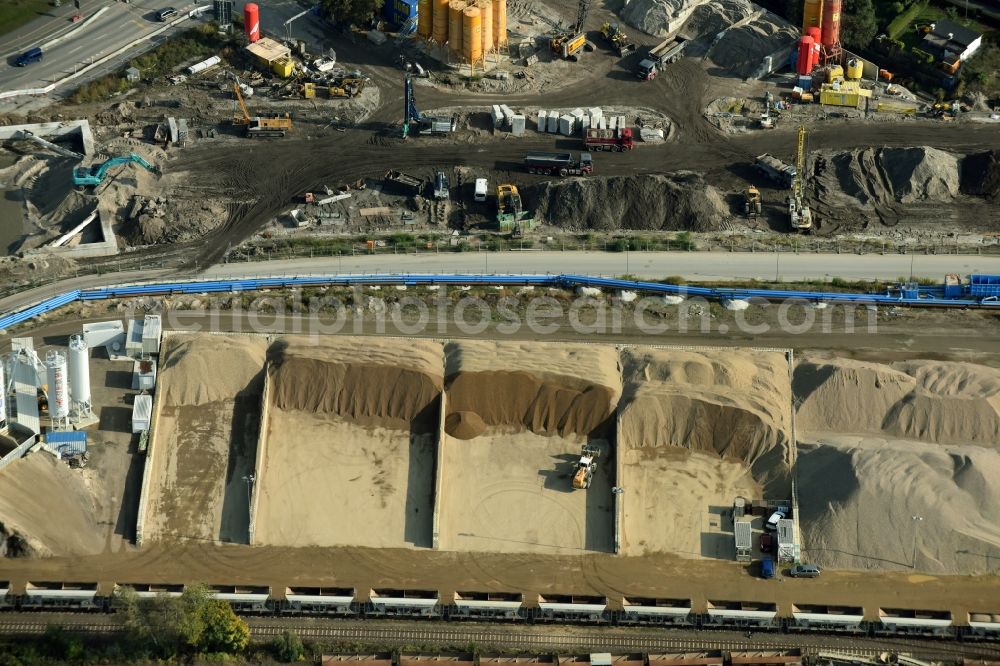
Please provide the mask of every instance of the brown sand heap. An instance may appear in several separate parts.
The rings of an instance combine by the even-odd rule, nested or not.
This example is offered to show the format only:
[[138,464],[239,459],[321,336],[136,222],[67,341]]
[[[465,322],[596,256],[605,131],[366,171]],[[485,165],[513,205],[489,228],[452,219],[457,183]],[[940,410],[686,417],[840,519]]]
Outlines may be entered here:
[[486,429],[486,425],[480,416],[474,412],[463,411],[459,411],[448,414],[445,421],[445,431],[452,437],[462,440],[468,440],[473,439],[483,434]]
[[559,227],[577,229],[604,229],[685,230],[706,231],[720,229],[730,215],[722,195],[699,175],[691,172],[677,172],[668,175],[650,174],[630,176],[574,178],[549,182],[524,189],[527,206],[535,209],[540,217]]
[[887,365],[844,359],[816,359],[808,357],[799,362],[795,370],[794,389],[798,404],[797,421],[800,431],[855,433],[878,433],[942,444],[973,444],[992,447],[1000,446],[1000,370],[968,363],[928,361],[909,361]]
[[624,352],[625,393],[620,410],[619,444],[623,450],[679,447],[741,460],[752,469],[755,479],[761,484],[786,481],[789,461],[791,392],[786,358],[782,353],[728,350],[695,352],[677,350],[635,349]]
[[262,378],[267,342],[263,337],[228,335],[172,335],[165,338],[161,357],[167,359],[161,368],[160,383],[165,389],[163,399],[165,405],[184,406],[194,406],[234,399],[242,395],[251,395],[262,390]]
[[38,557],[98,554],[104,551],[103,529],[99,527],[99,510],[81,475],[47,453],[35,452],[11,464],[0,473],[0,541],[6,541],[9,547],[17,543],[21,553],[7,553]]
[[586,435],[601,427],[612,414],[621,392],[621,380],[616,349],[609,346],[522,342],[462,341],[448,343],[445,347],[449,415],[458,412],[473,412],[488,426],[512,426],[525,428],[537,434]]
[[810,561],[833,568],[879,569],[911,569],[950,574],[995,573],[995,564],[1000,555],[1000,528],[994,511],[1000,500],[1000,451],[972,445],[956,446],[865,436],[821,435],[812,443],[798,444],[797,473],[805,556]]
[[836,152],[824,152],[818,157],[816,187],[819,195],[836,205],[866,205],[875,206],[888,203],[949,202],[959,195],[960,176],[958,156],[931,147],[903,147],[899,148],[867,148]]
[[399,340],[352,337],[320,339],[288,337],[280,339],[268,351],[268,372],[272,404],[281,409],[336,415],[359,424],[408,429],[419,419],[437,417],[437,404],[443,385],[441,344],[432,341],[410,340],[401,345]]

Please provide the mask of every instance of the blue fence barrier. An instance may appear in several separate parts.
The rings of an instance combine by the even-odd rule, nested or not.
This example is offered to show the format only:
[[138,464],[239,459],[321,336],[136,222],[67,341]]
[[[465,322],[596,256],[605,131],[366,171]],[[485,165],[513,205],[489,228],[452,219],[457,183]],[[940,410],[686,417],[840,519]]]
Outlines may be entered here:
[[1000,308],[1000,298],[993,293],[1000,282],[1000,276],[973,275],[972,288],[966,284],[955,298],[946,297],[943,287],[894,287],[881,294],[789,290],[683,286],[653,282],[574,275],[385,274],[381,275],[338,275],[171,282],[127,285],[68,291],[19,311],[0,316],[0,330],[19,324],[78,300],[90,301],[129,297],[182,294],[232,293],[272,289],[319,286],[403,285],[408,286],[540,286],[570,288],[590,287],[702,298],[722,301],[760,299],[768,301],[798,300],[814,302],[961,308]]

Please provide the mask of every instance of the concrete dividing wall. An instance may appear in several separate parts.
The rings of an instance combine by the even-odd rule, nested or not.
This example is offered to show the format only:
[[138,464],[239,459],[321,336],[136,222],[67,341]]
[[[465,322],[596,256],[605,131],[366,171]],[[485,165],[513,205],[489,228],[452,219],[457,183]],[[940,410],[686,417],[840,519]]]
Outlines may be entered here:
[[[620,439],[621,425],[620,414],[616,405],[615,414],[615,427],[612,444],[614,452],[615,471],[614,480],[614,486],[620,488],[622,483],[624,462],[624,457],[621,453]],[[624,521],[624,493],[618,491],[614,496],[614,554],[621,553],[622,537],[622,532]]]
[[254,545],[256,520],[260,499],[259,489],[265,469],[263,463],[266,453],[269,416],[269,404],[270,380],[267,363],[265,364],[264,373],[264,385],[262,395],[259,430],[253,474],[255,478],[251,494],[248,539],[250,545]]
[[[149,495],[154,482],[153,473],[155,467],[153,459],[157,455],[156,438],[156,430],[162,408],[161,390],[154,390],[154,396],[153,413],[150,420],[146,451],[136,524],[136,546],[141,546],[144,536],[144,529],[149,500]],[[164,341],[172,332],[164,331],[162,335]]]
[[432,549],[440,549],[440,522],[443,466],[443,450],[448,436],[445,430],[445,416],[447,412],[447,392],[442,388],[439,413],[439,426],[436,447],[435,476],[433,504],[432,533]]
[[60,138],[79,133],[84,156],[94,153],[94,140],[87,119],[70,121],[6,126],[0,127],[0,140],[9,140],[22,131],[27,131],[39,137],[46,138]]
[[[2,458],[0,458],[0,470],[2,470],[18,459],[24,456],[28,451],[38,440],[38,436],[32,433],[24,441]],[[4,428],[5,434],[10,434],[8,428]]]

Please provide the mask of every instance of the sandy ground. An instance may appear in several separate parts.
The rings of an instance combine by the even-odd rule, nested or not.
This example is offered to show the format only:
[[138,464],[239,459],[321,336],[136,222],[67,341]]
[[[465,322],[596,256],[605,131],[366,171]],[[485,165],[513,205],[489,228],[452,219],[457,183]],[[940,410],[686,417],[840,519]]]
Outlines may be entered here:
[[412,435],[407,431],[373,426],[363,427],[332,416],[312,415],[272,408],[269,415],[266,453],[258,477],[258,490],[261,494],[256,520],[255,545],[316,546],[350,545],[383,548],[431,545],[435,449],[434,434]]
[[554,436],[541,436],[530,432],[490,427],[483,435],[470,440],[459,440],[445,436],[442,446],[441,549],[495,552],[529,552],[567,554],[588,551],[609,552],[613,550],[613,497],[612,492],[613,458],[608,442],[594,440],[589,442],[603,451],[590,489],[572,490],[571,479],[585,439]]
[[711,455],[674,448],[636,448],[624,452],[621,486],[625,489],[622,554],[628,556],[667,552],[693,557],[705,557],[732,560],[734,551],[732,525],[728,516],[736,496],[755,498],[763,496],[748,469],[738,461],[719,459]]

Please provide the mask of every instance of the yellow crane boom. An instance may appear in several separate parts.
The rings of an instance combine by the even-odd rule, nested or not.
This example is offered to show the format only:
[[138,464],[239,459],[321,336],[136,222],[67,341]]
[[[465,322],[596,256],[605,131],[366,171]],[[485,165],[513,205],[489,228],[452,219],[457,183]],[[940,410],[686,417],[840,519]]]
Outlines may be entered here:
[[233,87],[236,98],[243,114],[242,118],[238,117],[234,118],[234,124],[249,125],[251,118],[240,90],[238,82],[233,84]]

